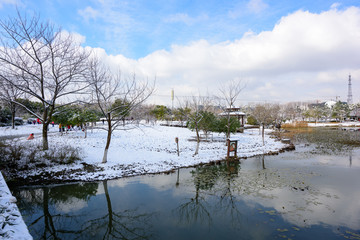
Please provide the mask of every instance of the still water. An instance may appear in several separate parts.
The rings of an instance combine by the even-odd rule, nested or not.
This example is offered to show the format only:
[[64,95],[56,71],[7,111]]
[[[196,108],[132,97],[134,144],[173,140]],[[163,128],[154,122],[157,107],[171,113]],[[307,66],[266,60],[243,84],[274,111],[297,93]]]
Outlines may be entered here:
[[180,169],[171,174],[149,175],[99,182],[44,186],[38,187],[20,187],[12,190],[18,201],[18,205],[31,234],[36,239],[345,239],[360,239],[360,149],[354,149],[335,154],[326,154],[311,150],[308,145],[299,144],[296,151],[288,152],[275,156],[256,157],[229,163],[224,162],[220,165],[200,166],[196,168]]

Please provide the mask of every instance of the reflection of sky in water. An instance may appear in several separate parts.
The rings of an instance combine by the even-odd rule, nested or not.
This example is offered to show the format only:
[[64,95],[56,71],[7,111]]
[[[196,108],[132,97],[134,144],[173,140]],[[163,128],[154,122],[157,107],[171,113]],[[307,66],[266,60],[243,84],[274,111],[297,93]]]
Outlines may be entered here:
[[[262,157],[242,159],[239,166],[226,167],[226,165],[184,169],[168,175],[148,175],[109,181],[107,183],[99,182],[94,191],[80,199],[68,193],[69,197],[59,200],[49,201],[50,208],[54,216],[59,215],[62,228],[94,228],[95,220],[101,218],[105,222],[102,226],[106,229],[110,201],[111,211],[122,216],[122,223],[135,225],[138,229],[153,233],[159,239],[181,239],[188,238],[229,239],[248,238],[255,239],[280,238],[285,237],[315,239],[319,236],[326,238],[349,237],[358,236],[360,229],[360,189],[358,185],[360,178],[359,151],[353,151],[351,166],[348,156],[312,154],[300,147],[296,152],[288,152],[275,156],[265,156],[264,161],[266,169],[263,169]],[[43,211],[41,202],[30,210],[26,210],[26,200],[23,201],[20,208],[28,225],[35,221],[35,216],[39,217]],[[41,200],[41,190],[34,188],[22,190],[21,194],[27,200],[33,190]],[[30,228],[39,228],[35,232],[45,228],[39,221]],[[100,237],[107,232],[103,229],[96,236]],[[68,215],[72,215],[72,221],[67,223]],[[93,233],[83,233],[85,237]],[[32,216],[31,211],[37,213]]]

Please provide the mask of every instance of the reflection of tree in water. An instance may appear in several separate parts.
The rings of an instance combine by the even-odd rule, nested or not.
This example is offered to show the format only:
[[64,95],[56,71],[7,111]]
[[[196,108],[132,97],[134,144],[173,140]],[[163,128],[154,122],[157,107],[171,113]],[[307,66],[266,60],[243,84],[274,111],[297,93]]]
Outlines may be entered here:
[[[258,156],[259,165],[258,169],[252,170],[240,171],[238,175],[230,180],[226,178],[218,183],[208,194],[218,196],[223,196],[226,190],[227,196],[226,203],[222,198],[219,202],[217,209],[221,209],[218,214],[230,214],[230,216],[236,216],[237,211],[236,204],[236,197],[250,196],[260,200],[269,199],[277,199],[284,204],[277,214],[287,214],[292,217],[305,220],[308,214],[312,214],[313,208],[323,208],[332,213],[333,210],[323,198],[337,198],[335,196],[317,189],[311,182],[311,177],[316,176],[314,172],[294,168],[288,169],[281,169],[265,168],[265,161],[263,156]],[[232,212],[224,213],[229,208]],[[280,198],[284,195],[291,198]],[[241,216],[239,213],[237,216]]]
[[[266,156],[260,156],[251,160],[259,162],[257,169],[249,169],[241,171],[239,163],[235,162],[223,162],[219,165],[202,166],[198,167],[192,172],[193,180],[195,187],[195,196],[175,209],[180,221],[189,224],[193,224],[197,222],[212,225],[212,219],[218,219],[222,217],[229,220],[234,227],[240,227],[243,222],[248,220],[243,218],[241,207],[244,205],[239,202],[243,201],[244,197],[262,200],[266,199],[270,200],[279,199],[284,205],[278,214],[289,214],[289,216],[300,216],[304,218],[312,211],[311,207],[323,207],[329,211],[333,211],[326,202],[319,200],[323,198],[330,198],[337,197],[330,194],[322,192],[314,187],[311,183],[311,177],[317,174],[302,169],[282,169],[266,168]],[[293,197],[290,200],[281,198],[282,194]],[[215,202],[215,204],[208,204],[207,201]]]
[[76,217],[69,214],[58,214],[52,213],[55,206],[59,204],[65,204],[63,203],[71,204],[74,198],[81,200],[87,201],[90,197],[95,195],[97,191],[98,185],[97,183],[87,183],[83,184],[76,184],[60,186],[50,187],[23,189],[15,189],[14,194],[17,198],[19,200],[18,205],[27,210],[21,215],[30,216],[38,213],[37,209],[42,208],[42,213],[29,223],[27,224],[31,234],[35,239],[59,239],[72,234],[76,234],[79,230],[68,230],[69,222],[77,221]]
[[349,165],[351,168],[352,164],[352,150],[350,150],[349,153]]
[[108,190],[107,181],[103,181],[103,185],[105,193],[107,208],[108,212],[104,216],[94,219],[89,220],[82,225],[82,231],[87,233],[92,236],[96,235],[100,235],[102,239],[149,239],[152,237],[150,224],[153,214],[140,214],[137,209],[131,210],[127,210],[116,212],[113,210],[110,197]]
[[190,225],[198,222],[202,224],[207,223],[211,226],[212,218],[209,210],[210,206],[206,201],[206,194],[201,194],[211,190],[216,184],[220,176],[224,174],[224,171],[229,176],[237,173],[239,164],[233,164],[228,162],[228,164],[202,166],[198,166],[195,170],[191,172],[195,188],[195,197],[184,203],[175,209],[175,213],[179,215],[179,221]]
[[233,192],[235,180],[238,176],[240,165],[238,161],[226,161],[226,163],[221,165],[220,170],[220,179],[217,186],[220,185],[222,186],[222,191],[216,193],[221,197],[218,202],[215,206],[216,211],[217,209],[218,214],[230,216],[231,218],[231,223],[238,223],[241,219],[241,213],[237,206],[237,201],[236,196]]
[[179,215],[179,222],[191,225],[199,221],[201,223],[208,222],[210,225],[211,221],[211,217],[209,211],[206,209],[209,207],[204,197],[200,195],[200,190],[204,190],[210,188],[214,184],[210,181],[203,181],[199,176],[203,175],[208,176],[207,179],[216,180],[216,170],[207,167],[199,166],[193,171],[191,173],[194,178],[195,192],[195,197],[177,207],[174,212]]
[[124,210],[121,212],[114,212],[112,207],[107,185],[107,181],[103,182],[105,194],[106,202],[101,203],[101,206],[107,206],[107,210],[102,217],[86,220],[88,216],[83,214],[61,213],[56,209],[61,205],[71,206],[75,201],[82,200],[86,202],[92,197],[96,195],[98,188],[98,183],[90,183],[66,185],[51,187],[24,189],[15,189],[14,194],[19,201],[18,204],[21,209],[27,209],[21,214],[26,217],[34,215],[34,217],[28,225],[31,235],[36,239],[89,239],[89,236],[96,236],[105,239],[147,239],[151,237],[149,229],[149,220],[152,214],[141,214],[136,210]]

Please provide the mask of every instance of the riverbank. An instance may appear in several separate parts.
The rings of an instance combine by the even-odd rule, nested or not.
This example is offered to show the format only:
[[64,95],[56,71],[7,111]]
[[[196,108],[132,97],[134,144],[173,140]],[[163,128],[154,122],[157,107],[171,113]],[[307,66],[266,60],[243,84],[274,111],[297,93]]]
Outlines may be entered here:
[[[194,156],[196,145],[194,139],[195,133],[185,128],[168,127],[159,125],[149,126],[143,126],[132,128],[127,131],[115,131],[111,141],[107,163],[101,163],[106,142],[106,131],[100,128],[104,125],[100,123],[97,129],[89,130],[86,139],[82,131],[71,131],[66,134],[54,133],[49,136],[49,145],[58,149],[62,149],[69,145],[79,151],[81,159],[72,164],[47,166],[41,167],[37,167],[27,170],[11,172],[6,174],[7,179],[12,184],[36,184],[57,183],[73,181],[94,181],[139,175],[151,173],[167,172],[182,167],[186,167],[209,163],[226,158],[226,148],[223,134],[214,134],[211,140],[200,143],[199,154]],[[245,158],[263,154],[276,153],[289,145],[282,143],[269,135],[265,135],[265,143],[263,147],[261,136],[258,129],[250,129],[242,133],[232,134],[231,140],[238,140],[238,157]],[[32,125],[28,126],[19,126],[17,130],[12,130],[11,133],[15,135],[23,135],[27,132],[35,132],[35,139],[30,141],[23,137],[17,138],[14,144],[41,144],[41,137],[36,135],[36,127],[41,128],[41,125]],[[179,157],[177,153],[177,149],[175,141],[176,136],[179,140]],[[28,159],[21,159],[22,162]]]
[[[97,129],[89,130],[86,139],[83,131],[71,131],[66,134],[56,132],[57,126],[50,128],[49,142],[50,148],[63,149],[69,145],[79,150],[81,159],[72,164],[35,167],[31,169],[20,171],[16,169],[12,172],[7,172],[6,178],[9,184],[19,185],[40,184],[38,185],[70,182],[75,181],[98,181],[147,174],[169,172],[182,167],[187,167],[217,162],[226,157],[226,148],[223,134],[214,134],[211,139],[200,143],[199,154],[194,156],[196,145],[194,139],[195,133],[185,128],[168,127],[159,125],[135,127],[125,131],[114,131],[108,155],[108,163],[101,163],[106,140],[106,132],[99,123]],[[232,134],[231,140],[238,140],[238,158],[246,158],[264,154],[271,154],[278,153],[288,146],[269,135],[265,135],[265,146],[262,145],[262,139],[258,129],[250,129],[242,133]],[[5,194],[0,203],[0,207],[8,211],[11,216],[15,216],[14,220],[8,219],[3,221],[7,227],[2,229],[9,240],[18,233],[22,236],[27,236],[27,230],[16,206],[16,199],[12,197],[4,180],[1,175],[0,192]],[[23,125],[14,129],[0,128],[0,136],[8,138],[11,144],[34,146],[41,143],[41,125]],[[34,133],[36,137],[32,140],[26,140],[29,133]],[[179,157],[177,153],[177,149],[175,141],[176,136],[179,140]],[[23,158],[19,160],[27,164],[28,159]],[[15,239],[31,239],[29,238],[21,238],[15,237]],[[8,215],[1,214],[5,219]]]
[[0,235],[1,239],[9,239],[28,240],[33,239],[28,231],[27,227],[22,218],[18,208],[16,204],[16,198],[12,196],[12,195],[0,171],[0,213],[1,211],[0,218]]

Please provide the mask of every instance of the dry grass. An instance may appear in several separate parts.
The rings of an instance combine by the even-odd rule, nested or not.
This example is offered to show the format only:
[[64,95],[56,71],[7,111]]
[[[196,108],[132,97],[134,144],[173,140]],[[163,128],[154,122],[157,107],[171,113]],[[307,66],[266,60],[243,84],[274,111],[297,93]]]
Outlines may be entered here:
[[298,134],[307,133],[311,133],[313,130],[313,128],[309,127],[307,123],[308,122],[300,121],[296,121],[298,122],[283,124],[281,126],[285,131],[278,133],[278,137],[279,137],[282,139],[286,138],[289,139],[294,140],[294,139]]
[[293,123],[288,123],[284,124],[283,123],[281,127],[284,129],[299,129],[308,128],[308,123],[304,121],[297,121]]

